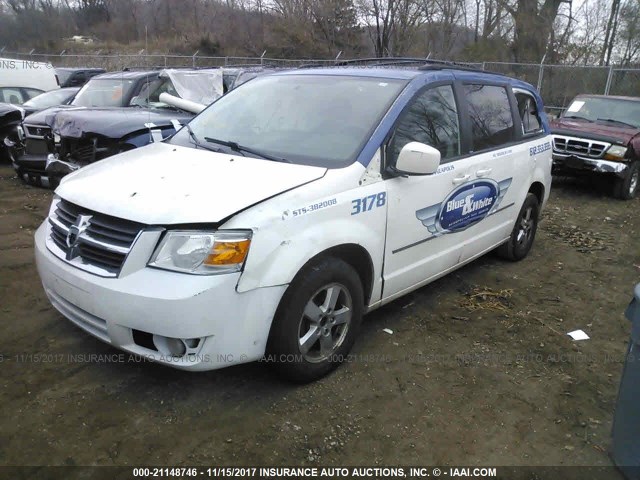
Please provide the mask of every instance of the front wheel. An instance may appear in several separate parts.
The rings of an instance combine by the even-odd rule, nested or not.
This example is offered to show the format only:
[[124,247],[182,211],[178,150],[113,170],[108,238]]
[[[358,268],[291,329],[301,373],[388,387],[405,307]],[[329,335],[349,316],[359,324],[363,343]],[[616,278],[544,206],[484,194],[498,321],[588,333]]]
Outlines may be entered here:
[[268,356],[279,373],[289,380],[302,383],[312,381],[325,376],[345,360],[355,341],[362,316],[364,305],[362,284],[359,276],[352,266],[337,258],[328,257],[317,262],[302,270],[296,277],[284,295],[271,328],[267,351]]
[[628,200],[632,199],[637,195],[640,184],[640,161],[635,161],[628,166],[628,167],[624,177],[620,178],[616,178],[614,186],[614,197],[619,199]]
[[518,261],[526,257],[532,246],[538,226],[539,207],[539,203],[537,198],[534,194],[528,193],[520,211],[510,237],[508,241],[499,247],[497,250],[498,255],[510,261]]

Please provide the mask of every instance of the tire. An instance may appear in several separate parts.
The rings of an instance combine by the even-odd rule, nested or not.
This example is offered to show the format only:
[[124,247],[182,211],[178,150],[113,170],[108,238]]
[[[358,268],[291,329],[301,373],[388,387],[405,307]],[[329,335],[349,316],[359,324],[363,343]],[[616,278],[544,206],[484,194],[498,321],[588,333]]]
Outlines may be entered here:
[[364,309],[364,299],[361,279],[353,267],[342,260],[332,257],[326,257],[304,268],[294,279],[281,300],[272,325],[267,346],[267,352],[270,363],[282,377],[297,383],[306,383],[325,376],[343,362],[351,349],[357,336]]
[[540,206],[538,199],[534,194],[528,193],[520,211],[510,237],[508,241],[501,245],[497,250],[498,255],[506,260],[515,261],[521,260],[527,256],[532,246],[537,229]]
[[629,200],[635,198],[640,188],[640,161],[635,161],[630,164],[624,177],[615,179],[613,194],[616,199]]
[[11,162],[11,158],[9,154],[8,147],[6,147],[3,143],[3,139],[0,139],[0,162],[5,163]]
[[54,191],[59,186],[61,179],[61,177],[51,176],[49,176],[49,189]]

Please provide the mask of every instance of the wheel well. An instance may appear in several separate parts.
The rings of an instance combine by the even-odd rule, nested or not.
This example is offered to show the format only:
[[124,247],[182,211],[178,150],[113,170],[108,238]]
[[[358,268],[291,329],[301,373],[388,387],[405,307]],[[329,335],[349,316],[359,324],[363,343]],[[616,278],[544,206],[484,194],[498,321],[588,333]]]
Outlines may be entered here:
[[349,264],[355,269],[359,276],[362,282],[365,304],[365,308],[369,303],[372,292],[374,270],[373,269],[373,263],[369,254],[365,248],[357,244],[343,244],[329,249],[319,253],[307,262],[307,265],[323,257],[329,256],[338,258]]
[[539,182],[534,182],[529,189],[529,193],[533,194],[537,197],[539,205],[540,204],[542,204],[544,197],[545,189],[543,184]]

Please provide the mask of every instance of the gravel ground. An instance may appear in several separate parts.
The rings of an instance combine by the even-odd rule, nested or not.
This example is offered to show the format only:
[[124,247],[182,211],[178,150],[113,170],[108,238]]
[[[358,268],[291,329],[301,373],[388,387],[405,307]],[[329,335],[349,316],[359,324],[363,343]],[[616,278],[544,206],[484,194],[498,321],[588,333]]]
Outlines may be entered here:
[[[311,385],[295,386],[279,381],[264,364],[258,363],[198,374],[181,372],[124,355],[124,361],[107,361],[120,353],[76,328],[48,305],[33,262],[33,232],[46,215],[52,192],[21,184],[8,166],[0,166],[0,364],[1,370],[0,465],[134,465],[138,464],[225,465],[611,465],[608,453],[613,412],[630,326],[622,315],[640,275],[639,200],[620,202],[579,181],[556,181],[533,250],[525,261],[510,264],[490,255],[367,316],[350,361],[328,377]],[[574,343],[565,333],[580,328],[592,339]]]

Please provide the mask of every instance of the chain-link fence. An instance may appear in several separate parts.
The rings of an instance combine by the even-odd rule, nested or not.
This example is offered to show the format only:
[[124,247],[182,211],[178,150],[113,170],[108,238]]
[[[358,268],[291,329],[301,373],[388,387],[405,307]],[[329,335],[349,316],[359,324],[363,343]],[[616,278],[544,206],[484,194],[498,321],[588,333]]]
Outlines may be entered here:
[[531,64],[520,64],[485,62],[485,69],[497,72],[524,80],[538,88],[550,113],[560,113],[576,95],[581,93],[606,94],[611,71],[610,67]]
[[[498,62],[465,63],[464,65],[471,67],[503,74],[521,79],[537,87],[540,91],[550,113],[558,113],[568,105],[572,98],[581,93],[594,94],[640,96],[640,69],[627,69],[605,66],[526,64]],[[257,65],[290,68],[296,68],[307,65],[322,66],[334,65],[337,60],[319,59],[288,59],[261,57],[247,57],[186,55],[136,54],[52,54],[0,52],[0,56],[25,60],[50,62],[56,67],[99,67],[111,71],[127,68],[229,67],[236,66],[253,66]],[[369,60],[355,59],[349,61],[351,65],[371,65]],[[391,59],[377,59],[381,62],[391,62]]]
[[612,78],[610,84],[609,94],[614,95],[618,95],[635,96],[640,97],[640,69],[613,69]]

